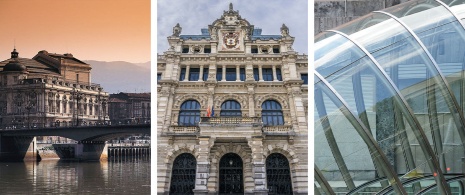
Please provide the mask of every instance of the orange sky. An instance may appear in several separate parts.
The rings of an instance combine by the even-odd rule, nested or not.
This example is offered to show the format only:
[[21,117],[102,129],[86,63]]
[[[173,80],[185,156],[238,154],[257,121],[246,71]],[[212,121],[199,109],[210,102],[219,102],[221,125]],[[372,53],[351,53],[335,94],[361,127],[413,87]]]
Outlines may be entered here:
[[136,63],[141,62],[146,62],[150,60],[150,0],[0,0],[0,61],[10,58],[10,54],[16,39],[16,46],[20,57],[32,58],[38,51],[43,50],[53,53],[71,53],[80,60],[123,61]]

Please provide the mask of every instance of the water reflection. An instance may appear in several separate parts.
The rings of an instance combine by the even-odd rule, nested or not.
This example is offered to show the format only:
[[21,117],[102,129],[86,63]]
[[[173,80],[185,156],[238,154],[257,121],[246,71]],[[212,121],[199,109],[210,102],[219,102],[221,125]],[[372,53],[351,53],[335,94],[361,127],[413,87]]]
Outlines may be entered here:
[[150,164],[149,157],[145,158],[138,158],[125,157],[121,158],[112,158],[108,161],[94,162],[60,161],[22,162],[0,162],[0,190],[1,194],[150,194]]

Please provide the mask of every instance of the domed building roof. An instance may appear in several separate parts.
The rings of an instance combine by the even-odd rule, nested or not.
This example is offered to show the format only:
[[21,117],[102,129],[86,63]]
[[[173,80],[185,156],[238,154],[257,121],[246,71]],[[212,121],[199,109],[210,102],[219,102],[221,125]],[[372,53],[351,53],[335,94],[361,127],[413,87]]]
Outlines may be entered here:
[[26,66],[21,64],[16,60],[13,60],[11,61],[4,66],[3,71],[3,72],[10,71],[18,71],[22,72],[27,71],[27,70]]

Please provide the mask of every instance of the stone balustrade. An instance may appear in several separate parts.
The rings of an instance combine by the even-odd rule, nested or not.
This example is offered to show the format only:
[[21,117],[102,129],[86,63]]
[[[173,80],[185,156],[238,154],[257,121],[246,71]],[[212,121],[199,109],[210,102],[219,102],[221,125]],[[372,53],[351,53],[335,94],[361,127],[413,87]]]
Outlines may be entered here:
[[266,126],[262,127],[263,132],[266,134],[288,134],[293,133],[293,129],[292,125],[281,125],[279,126]]
[[201,120],[201,124],[247,124],[260,123],[261,125],[261,118],[259,117],[202,117]]
[[169,133],[180,134],[188,134],[197,133],[199,131],[199,127],[197,126],[178,126],[172,125],[174,126],[170,126],[169,131]]

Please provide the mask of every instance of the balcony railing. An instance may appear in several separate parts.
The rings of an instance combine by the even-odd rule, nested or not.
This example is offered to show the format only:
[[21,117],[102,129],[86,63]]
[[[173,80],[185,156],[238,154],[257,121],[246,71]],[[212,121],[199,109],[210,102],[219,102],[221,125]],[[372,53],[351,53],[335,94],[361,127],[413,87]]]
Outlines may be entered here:
[[293,132],[293,128],[292,125],[281,125],[279,126],[266,126],[262,127],[263,132],[266,134],[289,134]]
[[259,117],[201,117],[201,124],[250,124],[257,123],[261,124],[261,118]]
[[176,126],[174,125],[169,127],[169,133],[176,134],[194,134],[200,131],[198,126]]

